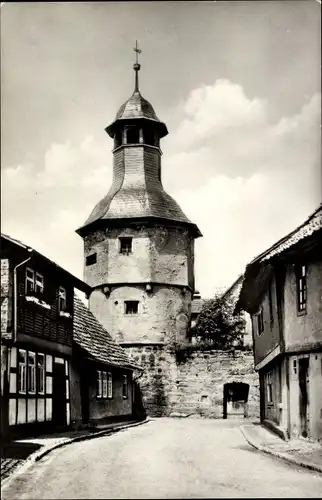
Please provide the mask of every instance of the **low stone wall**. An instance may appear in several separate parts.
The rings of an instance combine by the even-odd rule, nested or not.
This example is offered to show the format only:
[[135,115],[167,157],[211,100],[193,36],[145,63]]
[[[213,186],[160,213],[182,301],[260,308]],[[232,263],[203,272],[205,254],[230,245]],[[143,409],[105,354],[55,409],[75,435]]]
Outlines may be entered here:
[[253,353],[249,351],[236,351],[232,352],[222,351],[210,351],[196,352],[184,363],[178,365],[176,385],[176,394],[173,401],[173,409],[179,413],[190,414],[199,414],[206,417],[219,418],[223,418],[223,398],[224,386],[226,383],[239,382],[249,384],[248,408],[248,417],[259,417],[259,378],[254,369]]
[[145,407],[148,415],[154,416],[187,415],[200,415],[211,418],[223,418],[223,393],[225,383],[240,382],[249,384],[248,411],[248,417],[259,417],[259,376],[254,370],[253,352],[249,351],[239,351],[231,352],[214,350],[210,351],[195,351],[185,362],[177,363],[175,355],[166,346],[152,346],[127,347],[133,358],[143,366],[145,371],[139,381]]

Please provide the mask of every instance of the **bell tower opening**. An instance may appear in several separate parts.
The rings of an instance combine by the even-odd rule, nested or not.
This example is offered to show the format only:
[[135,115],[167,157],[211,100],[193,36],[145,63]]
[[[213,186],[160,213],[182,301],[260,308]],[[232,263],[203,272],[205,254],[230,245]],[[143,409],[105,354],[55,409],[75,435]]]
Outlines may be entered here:
[[139,144],[140,135],[140,131],[138,127],[136,126],[130,126],[126,131],[126,143],[129,144]]
[[122,131],[117,131],[114,136],[114,148],[120,147],[122,144]]

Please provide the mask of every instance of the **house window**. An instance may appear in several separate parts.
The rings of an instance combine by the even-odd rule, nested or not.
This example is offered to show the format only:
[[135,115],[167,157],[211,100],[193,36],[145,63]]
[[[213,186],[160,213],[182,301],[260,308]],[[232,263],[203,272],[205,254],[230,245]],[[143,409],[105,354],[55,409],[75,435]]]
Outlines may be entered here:
[[261,308],[257,315],[257,323],[258,335],[262,335],[261,334],[264,330],[263,312],[263,308]]
[[272,372],[268,372],[266,376],[267,395],[267,403],[271,405],[273,404],[273,396],[272,377]]
[[119,246],[119,252],[124,255],[129,255],[132,251],[132,238],[130,237],[123,237],[119,238],[120,243]]
[[25,292],[27,295],[32,293],[35,292],[40,293],[42,294],[44,290],[44,279],[42,275],[40,273],[36,272],[30,268],[26,268],[25,283]]
[[38,354],[37,357],[37,393],[44,394],[45,378],[45,363],[44,354]]
[[44,287],[44,281],[43,277],[40,273],[36,272],[35,275],[35,291],[39,293],[43,293]]
[[127,130],[127,144],[138,144],[139,142],[139,129],[136,127],[132,127]]
[[59,312],[64,311],[66,311],[67,305],[66,292],[65,288],[64,288],[60,286],[59,288],[58,299],[58,310]]
[[138,312],[138,306],[139,302],[137,301],[125,301],[125,314],[137,314]]
[[106,399],[107,397],[107,374],[106,372],[102,372],[102,397]]
[[97,398],[102,398],[102,371],[98,370],[97,373]]
[[127,399],[128,397],[128,380],[127,375],[123,375],[123,399]]
[[109,372],[107,375],[107,392],[108,390],[107,396],[108,398],[112,398],[113,396],[113,386],[112,377],[112,373]]
[[97,395],[96,393],[97,398],[103,399],[112,398],[112,377],[111,373],[108,373],[104,371],[98,370],[97,373]]
[[269,306],[270,324],[272,325],[274,321],[273,307],[272,292],[272,280],[269,285],[268,295],[269,305]]
[[304,265],[302,265],[297,267],[296,271],[297,293],[297,308],[298,312],[302,312],[306,310],[307,298],[307,278],[306,280],[307,272],[307,267]]
[[29,268],[26,268],[25,287],[25,293],[28,294],[32,293],[34,290],[34,280],[35,274],[33,270]]
[[35,352],[28,352],[28,366],[27,387],[27,391],[31,393],[35,393],[36,391],[36,356]]
[[18,390],[21,394],[26,392],[26,385],[27,361],[26,363],[27,354],[25,350],[19,350],[18,359]]
[[97,261],[97,254],[95,253],[92,254],[86,257],[86,266],[92,265],[96,263]]

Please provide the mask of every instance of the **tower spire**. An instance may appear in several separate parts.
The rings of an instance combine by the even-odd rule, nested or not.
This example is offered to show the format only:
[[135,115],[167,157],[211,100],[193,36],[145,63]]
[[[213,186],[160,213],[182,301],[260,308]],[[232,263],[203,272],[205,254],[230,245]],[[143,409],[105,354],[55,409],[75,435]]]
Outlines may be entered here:
[[138,61],[138,56],[142,51],[142,50],[138,48],[138,43],[136,39],[136,45],[133,49],[136,53],[136,61],[133,67],[135,71],[135,87],[134,92],[138,92],[139,90],[139,82],[138,73],[141,67]]

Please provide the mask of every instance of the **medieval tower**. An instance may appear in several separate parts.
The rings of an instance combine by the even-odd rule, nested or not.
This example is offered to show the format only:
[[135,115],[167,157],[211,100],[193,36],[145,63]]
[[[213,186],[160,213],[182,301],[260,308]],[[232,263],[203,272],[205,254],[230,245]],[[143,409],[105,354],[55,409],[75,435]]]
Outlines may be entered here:
[[134,65],[135,83],[133,95],[120,107],[114,120],[105,130],[113,141],[113,182],[107,194],[95,207],[82,227],[76,231],[84,239],[84,279],[93,289],[89,299],[89,308],[120,345],[129,349],[134,358],[144,366],[145,372],[140,382],[147,411],[152,415],[169,414],[172,406],[171,399],[176,387],[176,364],[172,346],[185,340],[190,321],[192,296],[194,291],[194,239],[202,235],[197,226],[187,218],[173,198],[166,193],[162,185],[160,140],[168,134],[166,125],[159,120],[151,104],[142,97],[139,88],[139,76],[140,65],[137,59]]

